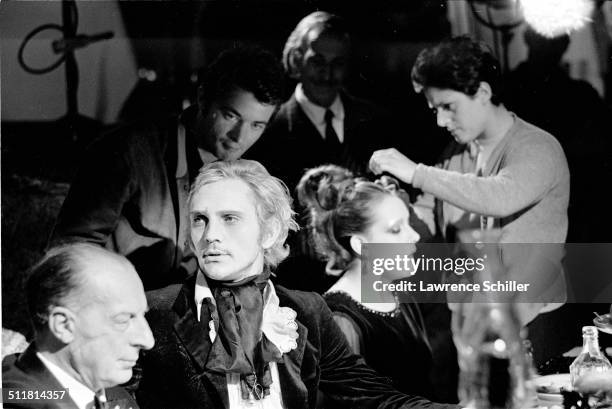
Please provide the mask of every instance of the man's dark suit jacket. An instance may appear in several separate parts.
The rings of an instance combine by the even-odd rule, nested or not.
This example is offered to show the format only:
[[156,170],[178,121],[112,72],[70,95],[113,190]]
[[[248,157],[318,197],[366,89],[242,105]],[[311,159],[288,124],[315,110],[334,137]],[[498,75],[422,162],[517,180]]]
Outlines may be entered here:
[[[36,354],[36,346],[33,342],[23,353],[10,355],[3,360],[2,367],[2,386],[7,394],[7,388],[14,389],[56,391],[65,389],[46,367]],[[65,398],[60,401],[52,401],[40,400],[36,402],[13,403],[13,401],[4,403],[4,408],[35,409],[78,409],[76,403],[66,394]],[[138,409],[138,405],[130,395],[121,387],[114,387],[105,390],[109,409],[117,407],[121,409]]]
[[[186,199],[190,186],[188,178],[176,178],[178,118],[166,118],[154,123],[140,122],[120,127],[97,141],[88,149],[59,214],[51,239],[51,245],[74,241],[84,241],[100,245],[126,256],[134,265],[141,278],[146,289],[160,288],[169,284],[183,282],[189,274],[195,270],[195,261],[189,265],[190,252],[180,233],[186,231],[187,218],[180,215],[180,203]],[[202,163],[192,137],[187,132],[186,145],[187,163],[190,177],[194,177]],[[193,115],[193,109],[189,109],[181,116]]]
[[344,138],[340,155],[330,155],[323,138],[296,100],[295,94],[279,108],[260,140],[245,156],[262,162],[271,174],[282,179],[293,192],[305,170],[327,163],[339,165],[359,173],[364,173],[367,169],[369,159],[374,150],[387,148],[389,118],[385,118],[382,111],[369,102],[341,93],[341,99],[345,110],[344,125]]
[[[424,408],[449,408],[454,406],[435,404],[421,398],[404,395],[392,389],[390,379],[382,377],[366,365],[361,357],[352,353],[341,331],[333,319],[332,313],[318,294],[288,290],[276,285],[276,290],[281,306],[289,307],[297,311],[298,333],[298,347],[282,357],[282,361],[277,364],[284,407],[294,409],[316,407],[320,391],[333,401],[333,407]],[[194,298],[195,277],[191,277],[180,289],[177,285],[148,293],[150,311],[147,316],[156,341],[155,347],[142,355],[140,362],[142,374],[136,394],[140,406],[144,408],[228,408],[229,404],[225,374],[212,372],[206,369],[207,361],[211,346],[208,324],[211,316],[204,316],[198,321]],[[389,351],[389,353],[404,353],[401,351]],[[417,371],[421,368],[405,368]]]

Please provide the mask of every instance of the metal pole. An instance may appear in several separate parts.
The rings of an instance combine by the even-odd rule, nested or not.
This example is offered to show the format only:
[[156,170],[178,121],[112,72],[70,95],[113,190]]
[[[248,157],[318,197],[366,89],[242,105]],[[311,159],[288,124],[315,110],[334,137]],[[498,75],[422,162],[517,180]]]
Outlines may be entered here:
[[[78,108],[78,98],[79,74],[76,60],[73,49],[67,49],[65,52],[65,69],[66,91],[67,105],[66,122],[71,133],[72,141],[76,143],[78,136],[78,121],[79,117]],[[76,3],[72,0],[62,0],[62,9],[63,29],[64,39],[67,40],[76,37],[77,24]]]

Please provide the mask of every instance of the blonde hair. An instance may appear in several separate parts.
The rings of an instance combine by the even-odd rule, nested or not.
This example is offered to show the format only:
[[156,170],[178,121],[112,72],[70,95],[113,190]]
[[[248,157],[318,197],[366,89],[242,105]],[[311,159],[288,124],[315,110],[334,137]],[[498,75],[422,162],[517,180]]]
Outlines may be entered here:
[[295,214],[291,206],[292,200],[287,187],[280,179],[270,175],[263,165],[256,161],[240,159],[235,161],[219,161],[211,163],[202,167],[192,187],[188,200],[188,204],[190,208],[193,197],[203,186],[226,179],[235,179],[242,180],[250,187],[256,198],[256,210],[261,229],[265,229],[272,223],[276,223],[279,227],[279,233],[273,245],[264,251],[264,262],[266,266],[274,268],[289,255],[289,246],[285,244],[289,231],[295,231],[300,228],[295,220]]

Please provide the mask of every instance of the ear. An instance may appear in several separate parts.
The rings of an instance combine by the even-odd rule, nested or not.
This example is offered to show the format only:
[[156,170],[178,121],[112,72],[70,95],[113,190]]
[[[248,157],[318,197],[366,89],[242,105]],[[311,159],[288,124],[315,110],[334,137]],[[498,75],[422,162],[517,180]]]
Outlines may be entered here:
[[278,220],[274,219],[267,222],[265,228],[262,240],[262,247],[267,250],[272,247],[277,240],[279,236],[281,231],[280,224]]
[[492,97],[492,90],[489,83],[482,81],[481,81],[478,89],[476,95],[477,98],[484,102],[490,102],[490,101]]
[[300,74],[301,66],[302,66],[303,52],[298,48],[294,48],[289,52],[288,59],[289,71],[288,73],[289,77],[298,81],[299,81],[301,76]]
[[362,237],[358,235],[352,235],[349,242],[352,250],[356,253],[356,254],[361,255],[361,250],[362,244],[364,241]]
[[75,318],[73,313],[67,308],[59,306],[51,307],[50,313],[49,311],[48,325],[50,332],[59,340],[66,344],[70,343],[74,339],[75,327]]

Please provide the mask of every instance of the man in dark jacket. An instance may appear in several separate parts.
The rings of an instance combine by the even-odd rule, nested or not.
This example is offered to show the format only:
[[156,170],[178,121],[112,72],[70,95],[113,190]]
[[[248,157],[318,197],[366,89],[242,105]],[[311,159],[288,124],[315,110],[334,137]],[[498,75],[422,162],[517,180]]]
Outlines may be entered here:
[[98,246],[85,243],[79,243],[51,249],[33,269],[26,286],[29,311],[35,328],[35,338],[24,353],[7,356],[3,361],[2,372],[3,402],[6,408],[62,408],[71,409],[100,408],[106,403],[115,408],[137,408],[136,403],[126,391],[115,386],[126,382],[130,379],[141,349],[150,349],[155,342],[144,316],[147,304],[142,284],[133,267],[125,257],[110,252]]
[[393,389],[390,380],[379,375],[365,364],[361,357],[353,354],[323,299],[317,294],[289,290],[272,284],[269,278],[271,270],[286,257],[288,250],[284,243],[289,231],[296,229],[287,189],[255,161],[240,160],[233,162],[215,162],[202,168],[189,197],[190,241],[198,261],[199,271],[183,285],[157,290],[148,294],[151,309],[147,316],[157,341],[156,347],[142,357],[142,375],[136,397],[142,407],[205,408],[243,408],[252,405],[264,408],[315,408],[322,392],[332,403],[331,407],[406,408],[447,408],[451,406],[432,403],[422,398],[405,395]]
[[227,51],[211,64],[198,90],[198,103],[184,111],[179,118],[163,118],[156,123],[138,123],[121,128],[96,142],[89,150],[64,202],[51,238],[51,244],[75,241],[84,241],[100,245],[127,256],[135,266],[142,279],[146,289],[159,288],[167,284],[181,282],[195,269],[195,261],[186,248],[185,204],[191,183],[201,165],[218,160],[233,160],[239,158],[258,140],[282,98],[282,69],[274,56],[260,49],[238,47]]

